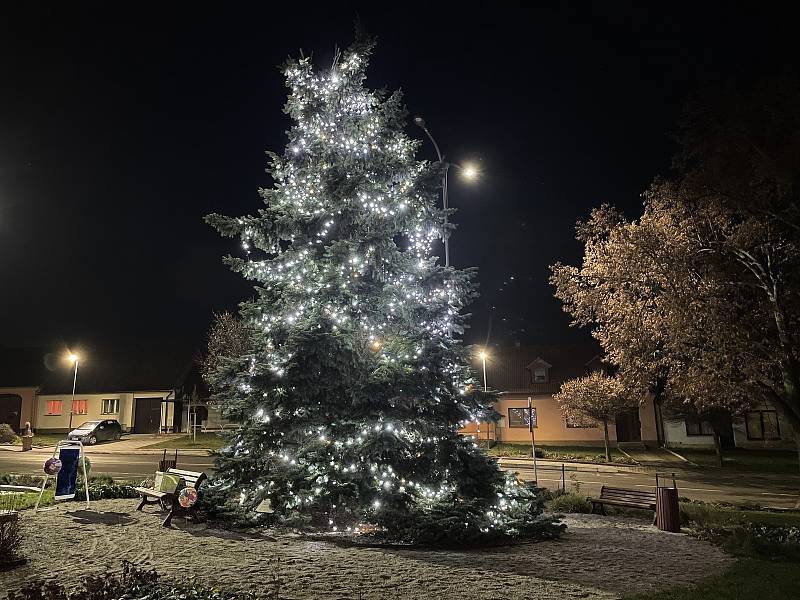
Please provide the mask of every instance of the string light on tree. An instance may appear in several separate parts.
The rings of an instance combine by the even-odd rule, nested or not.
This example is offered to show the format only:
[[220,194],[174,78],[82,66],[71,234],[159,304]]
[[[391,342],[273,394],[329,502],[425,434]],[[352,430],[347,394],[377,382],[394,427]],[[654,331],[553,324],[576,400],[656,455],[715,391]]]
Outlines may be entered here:
[[[445,164],[415,160],[420,143],[404,134],[405,113],[399,92],[389,94],[366,89],[363,84],[374,41],[362,35],[326,69],[316,69],[308,58],[290,59],[284,68],[289,94],[285,112],[294,120],[283,155],[269,154],[273,186],[259,191],[265,204],[253,215],[238,217],[211,215],[206,219],[224,235],[241,239],[242,255],[226,259],[232,269],[255,283],[257,296],[242,304],[240,315],[251,335],[246,350],[225,358],[208,378],[225,414],[243,424],[220,454],[215,477],[209,489],[209,503],[226,512],[257,522],[267,515],[287,524],[307,524],[331,531],[377,531],[394,540],[429,541],[557,534],[561,528],[543,515],[535,491],[506,476],[475,444],[457,434],[461,422],[492,418],[491,395],[479,389],[460,338],[464,324],[463,308],[474,295],[472,272],[443,268],[433,253],[433,244],[445,234],[445,212],[435,205]],[[254,510],[268,500],[271,513]]]

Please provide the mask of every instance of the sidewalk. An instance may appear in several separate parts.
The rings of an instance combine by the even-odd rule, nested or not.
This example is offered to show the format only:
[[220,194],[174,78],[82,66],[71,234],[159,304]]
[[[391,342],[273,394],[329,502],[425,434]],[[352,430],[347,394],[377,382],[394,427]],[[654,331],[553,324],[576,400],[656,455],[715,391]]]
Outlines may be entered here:
[[[630,473],[653,474],[657,471],[662,472],[678,472],[689,470],[690,464],[686,463],[671,465],[631,465],[566,461],[543,459],[537,459],[537,466],[540,468],[544,467],[549,470],[556,468],[560,469],[563,463],[567,471],[578,471],[588,473]],[[498,461],[501,466],[508,468],[518,467],[528,469],[533,469],[533,460],[529,458],[509,458],[499,457]]]

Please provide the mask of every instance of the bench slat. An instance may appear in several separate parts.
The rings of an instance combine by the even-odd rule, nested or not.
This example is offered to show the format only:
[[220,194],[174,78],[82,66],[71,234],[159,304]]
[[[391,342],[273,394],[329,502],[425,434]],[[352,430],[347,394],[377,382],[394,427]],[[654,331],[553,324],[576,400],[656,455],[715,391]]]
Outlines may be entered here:
[[619,506],[624,506],[642,508],[654,508],[656,504],[652,503],[625,502],[610,500],[593,500],[592,502],[596,504],[603,504]]
[[161,498],[170,494],[146,488],[137,487],[133,489],[141,494],[158,498]]
[[607,505],[655,510],[656,494],[650,491],[610,487],[602,486],[601,490],[600,497],[592,500],[593,506],[598,505]]

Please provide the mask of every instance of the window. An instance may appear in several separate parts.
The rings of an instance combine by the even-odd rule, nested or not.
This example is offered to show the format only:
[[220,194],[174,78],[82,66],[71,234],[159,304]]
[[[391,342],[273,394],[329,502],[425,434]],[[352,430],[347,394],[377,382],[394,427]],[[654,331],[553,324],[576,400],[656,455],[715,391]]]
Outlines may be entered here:
[[102,414],[119,414],[119,399],[102,399]]
[[747,438],[750,440],[777,440],[781,439],[779,425],[776,411],[772,410],[756,411],[746,413],[745,420]]
[[[526,406],[525,408],[508,408],[508,426],[514,428],[529,428],[530,420],[530,415],[529,410]],[[533,427],[537,427],[537,414],[535,406],[532,410]]]
[[88,413],[88,401],[85,399],[77,399],[73,401],[72,406],[72,410],[73,414],[84,415]]
[[686,432],[687,436],[702,436],[713,435],[713,427],[708,421],[702,420],[698,417],[687,417],[685,420]]
[[536,367],[534,370],[534,382],[539,383],[547,383],[547,369],[544,367]]
[[47,410],[46,415],[62,415],[63,400],[47,400]]

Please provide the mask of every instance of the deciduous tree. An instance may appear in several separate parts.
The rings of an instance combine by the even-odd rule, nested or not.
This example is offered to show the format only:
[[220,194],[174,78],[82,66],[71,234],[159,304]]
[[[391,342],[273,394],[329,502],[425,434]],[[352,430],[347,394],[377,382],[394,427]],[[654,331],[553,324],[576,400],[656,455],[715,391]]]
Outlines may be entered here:
[[606,461],[611,462],[609,443],[608,423],[622,413],[632,410],[639,406],[641,398],[631,398],[627,393],[624,385],[616,378],[597,371],[586,376],[565,381],[561,386],[560,390],[554,397],[567,421],[584,421],[588,419],[601,423],[603,427]]

